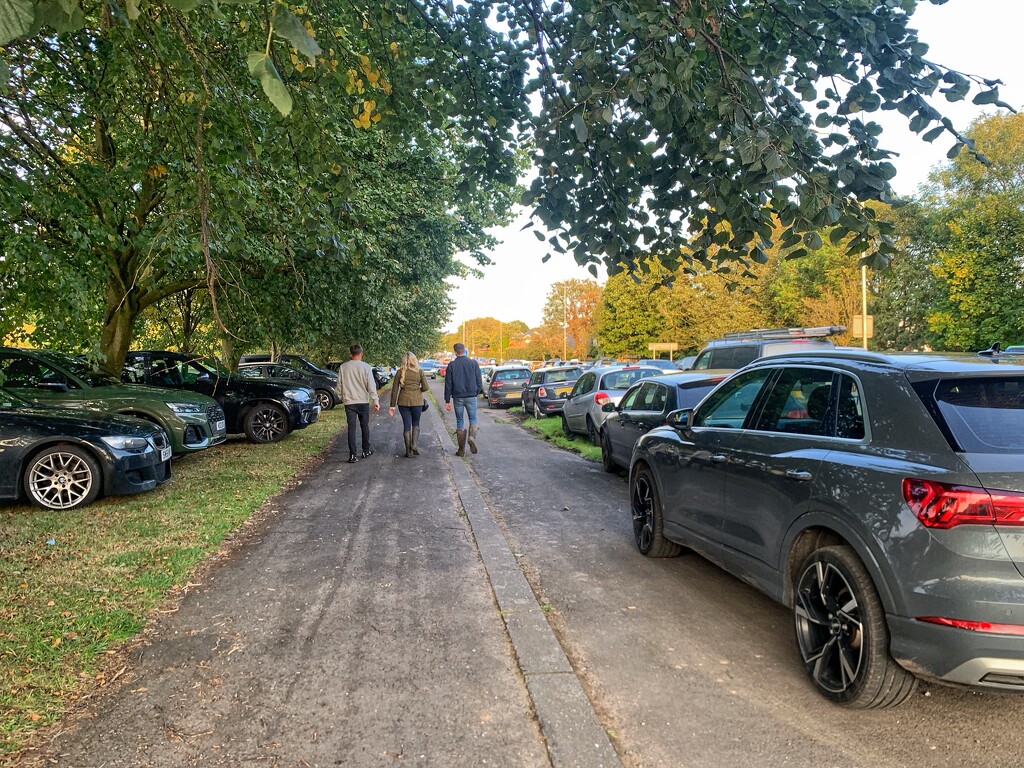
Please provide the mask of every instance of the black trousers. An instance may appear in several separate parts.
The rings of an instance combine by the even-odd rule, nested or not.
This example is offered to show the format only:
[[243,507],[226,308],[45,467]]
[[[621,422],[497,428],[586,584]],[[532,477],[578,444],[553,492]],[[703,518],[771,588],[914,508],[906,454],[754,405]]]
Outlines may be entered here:
[[362,452],[370,450],[370,436],[369,423],[370,407],[368,403],[359,403],[350,405],[346,403],[345,408],[348,431],[348,442],[350,454],[356,454],[356,431],[357,421],[361,430]]

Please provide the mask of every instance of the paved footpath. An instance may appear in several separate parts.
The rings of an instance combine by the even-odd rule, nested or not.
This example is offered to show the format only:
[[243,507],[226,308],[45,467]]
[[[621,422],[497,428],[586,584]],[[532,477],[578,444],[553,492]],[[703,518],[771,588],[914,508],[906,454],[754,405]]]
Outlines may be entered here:
[[72,719],[41,753],[27,755],[21,763],[69,766],[463,766],[616,766],[620,764],[464,462],[452,455],[453,444],[436,407],[424,415],[420,458],[404,459],[400,418],[374,417],[375,456],[350,466],[343,437],[322,465],[277,499],[264,527],[224,563],[213,568],[173,614],[162,616],[135,652],[117,688],[94,699],[90,713]]

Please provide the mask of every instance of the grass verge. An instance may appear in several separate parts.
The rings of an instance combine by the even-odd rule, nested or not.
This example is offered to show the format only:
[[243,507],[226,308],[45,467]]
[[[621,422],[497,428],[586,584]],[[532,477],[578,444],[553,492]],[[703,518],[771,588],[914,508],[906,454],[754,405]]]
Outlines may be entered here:
[[[575,452],[590,460],[601,461],[601,450],[599,446],[593,446],[585,436],[577,435],[572,438],[566,437],[563,432],[560,418],[550,417],[539,419],[528,416],[522,420],[523,427],[540,435],[546,440],[561,448]],[[522,408],[517,406],[509,410],[522,414]]]
[[166,599],[182,593],[201,560],[220,550],[224,538],[244,524],[257,509],[323,450],[330,439],[345,426],[343,406],[321,414],[317,423],[273,445],[254,445],[238,439],[175,462],[173,478],[159,489],[139,495],[105,498],[79,511],[51,512],[27,506],[0,506],[0,756],[18,749],[33,730],[57,720],[82,696],[111,677],[106,660],[145,625],[147,617]]

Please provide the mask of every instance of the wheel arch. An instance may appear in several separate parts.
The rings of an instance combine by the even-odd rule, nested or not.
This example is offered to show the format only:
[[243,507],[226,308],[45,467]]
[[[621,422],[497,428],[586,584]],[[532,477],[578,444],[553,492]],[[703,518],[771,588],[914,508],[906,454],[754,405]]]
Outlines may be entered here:
[[884,561],[855,529],[844,521],[829,514],[812,512],[805,515],[794,523],[787,535],[782,550],[782,561],[779,569],[783,579],[780,599],[788,608],[793,606],[793,585],[801,565],[813,551],[824,546],[837,545],[849,546],[861,561],[871,578],[886,613],[894,613],[902,615],[905,611],[901,599],[890,589],[891,579],[895,577],[885,565]]

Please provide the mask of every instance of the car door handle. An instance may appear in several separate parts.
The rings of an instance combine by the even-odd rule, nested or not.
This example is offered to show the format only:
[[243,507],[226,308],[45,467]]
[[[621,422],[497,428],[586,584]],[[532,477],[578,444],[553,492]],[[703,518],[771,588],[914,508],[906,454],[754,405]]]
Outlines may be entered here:
[[813,474],[809,471],[789,469],[785,471],[785,476],[788,478],[800,481],[808,481],[813,478]]
[[710,463],[724,463],[728,461],[728,457],[724,454],[712,454],[709,458]]

